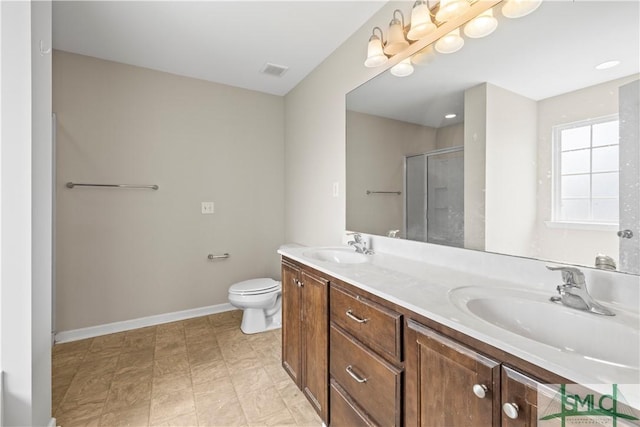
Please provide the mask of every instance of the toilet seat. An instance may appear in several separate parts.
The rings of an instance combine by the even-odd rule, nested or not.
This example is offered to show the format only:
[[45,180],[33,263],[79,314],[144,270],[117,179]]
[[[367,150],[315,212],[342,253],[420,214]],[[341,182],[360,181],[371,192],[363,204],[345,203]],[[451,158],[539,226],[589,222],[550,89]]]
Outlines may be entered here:
[[240,295],[257,295],[274,292],[280,290],[281,283],[270,278],[260,278],[258,279],[252,279],[236,283],[229,288],[229,294]]

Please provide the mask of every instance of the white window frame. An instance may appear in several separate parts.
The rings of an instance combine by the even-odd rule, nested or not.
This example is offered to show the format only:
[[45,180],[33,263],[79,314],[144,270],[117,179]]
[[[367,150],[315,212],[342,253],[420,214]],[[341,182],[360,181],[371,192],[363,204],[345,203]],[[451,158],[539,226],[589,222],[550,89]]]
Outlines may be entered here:
[[[562,228],[596,230],[609,231],[618,229],[618,222],[609,222],[595,221],[591,219],[583,221],[561,219],[561,163],[561,132],[570,129],[589,126],[591,127],[597,124],[620,120],[618,114],[614,114],[596,118],[561,124],[553,126],[552,131],[552,220],[545,222],[548,227],[553,228]],[[593,199],[590,187],[589,195],[590,207]],[[589,149],[592,153],[593,147],[593,142],[591,139]],[[593,175],[590,165],[589,176]],[[590,155],[591,164],[594,156]],[[592,217],[591,212],[589,212],[589,217]]]

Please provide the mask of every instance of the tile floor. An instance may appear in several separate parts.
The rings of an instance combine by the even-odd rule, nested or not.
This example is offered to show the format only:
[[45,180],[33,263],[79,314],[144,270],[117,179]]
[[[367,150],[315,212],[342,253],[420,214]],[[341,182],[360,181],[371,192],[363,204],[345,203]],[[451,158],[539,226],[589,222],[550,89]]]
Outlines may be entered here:
[[321,420],[281,366],[281,330],[245,336],[239,329],[241,310],[223,313],[57,345],[53,347],[52,410],[59,426],[267,426],[321,426]]

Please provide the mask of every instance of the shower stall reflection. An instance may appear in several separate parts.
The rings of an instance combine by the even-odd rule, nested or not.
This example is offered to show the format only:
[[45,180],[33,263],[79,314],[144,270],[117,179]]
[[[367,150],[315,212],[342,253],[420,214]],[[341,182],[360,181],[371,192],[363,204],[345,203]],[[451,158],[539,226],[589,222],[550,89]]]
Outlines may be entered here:
[[419,155],[405,156],[405,189],[404,194],[406,233],[407,239],[459,247],[464,247],[464,161],[463,146],[449,149],[438,150]]

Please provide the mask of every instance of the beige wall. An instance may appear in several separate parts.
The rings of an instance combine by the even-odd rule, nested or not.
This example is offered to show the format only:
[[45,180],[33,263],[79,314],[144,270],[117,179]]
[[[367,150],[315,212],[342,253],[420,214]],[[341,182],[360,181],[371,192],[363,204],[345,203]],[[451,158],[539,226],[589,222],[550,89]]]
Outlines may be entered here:
[[[308,245],[334,245],[340,243],[345,229],[345,95],[359,85],[381,72],[380,68],[368,69],[363,66],[372,25],[385,25],[399,3],[391,2],[386,5],[369,21],[331,55],[285,97],[285,174],[286,180],[285,239]],[[337,181],[340,189],[338,197],[333,197],[332,188]]]
[[[283,98],[279,97],[63,52],[55,52],[53,67],[54,111],[57,115],[56,308],[57,331],[62,331],[227,302],[227,288],[236,281],[263,276],[279,277],[277,249],[284,239],[284,149]],[[158,184],[159,191],[88,188],[66,189],[63,184],[70,182]],[[201,201],[215,201],[215,215],[201,215]],[[207,254],[231,253],[229,260],[208,262]]]
[[443,149],[462,146],[464,145],[464,123],[457,123],[449,126],[437,128],[436,133],[436,149]]
[[349,208],[346,213],[346,228],[379,235],[386,235],[389,230],[403,230],[403,196],[392,194],[377,194],[367,195],[365,191],[403,191],[404,179],[404,156],[426,153],[436,148],[437,129],[372,115],[348,111],[347,116],[346,132],[349,143],[346,149],[347,164],[350,166],[346,172],[346,195],[349,201]]

